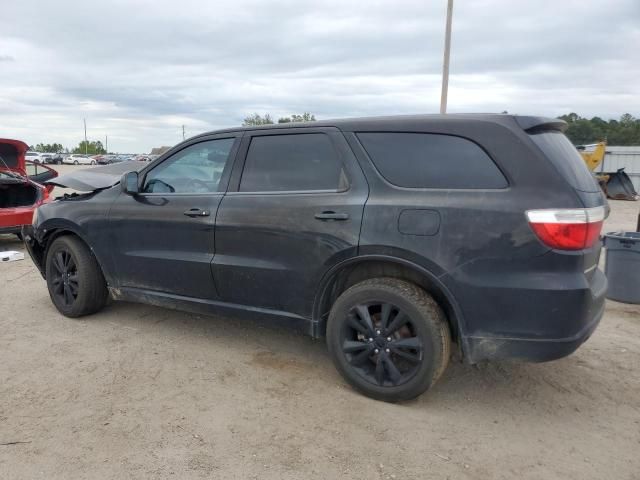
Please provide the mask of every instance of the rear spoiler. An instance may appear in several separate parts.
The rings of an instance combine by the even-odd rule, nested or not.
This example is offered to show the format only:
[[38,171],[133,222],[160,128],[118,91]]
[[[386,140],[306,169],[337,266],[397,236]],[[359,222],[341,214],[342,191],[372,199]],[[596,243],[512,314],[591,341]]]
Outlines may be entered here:
[[556,131],[565,132],[568,126],[568,125],[565,121],[558,119],[554,119],[546,117],[524,116],[515,116],[514,118],[517,123],[522,129],[531,134],[538,133],[545,131]]

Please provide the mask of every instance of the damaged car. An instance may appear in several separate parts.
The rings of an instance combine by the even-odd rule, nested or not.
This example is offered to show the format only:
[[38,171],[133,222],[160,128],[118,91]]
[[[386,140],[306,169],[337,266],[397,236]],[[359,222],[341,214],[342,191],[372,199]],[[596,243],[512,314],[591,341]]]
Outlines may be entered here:
[[128,162],[74,172],[48,182],[78,191],[40,207],[33,223],[23,230],[30,255],[46,281],[52,302],[64,316],[79,317],[100,311],[109,297],[201,313],[233,313],[296,329],[317,338],[325,337],[334,365],[350,385],[370,397],[387,401],[409,400],[430,388],[444,372],[453,350],[467,363],[496,359],[548,361],[572,354],[593,332],[602,318],[607,281],[598,264],[601,249],[600,232],[608,211],[607,201],[577,152],[563,133],[567,124],[557,119],[508,115],[425,115],[352,119],[238,128],[206,133],[184,141],[150,163]]
[[56,177],[56,171],[39,163],[26,162],[27,144],[19,140],[5,139],[0,139],[0,233],[21,235],[22,225],[31,224],[34,211],[37,207],[48,201],[53,185],[44,186],[43,183]]

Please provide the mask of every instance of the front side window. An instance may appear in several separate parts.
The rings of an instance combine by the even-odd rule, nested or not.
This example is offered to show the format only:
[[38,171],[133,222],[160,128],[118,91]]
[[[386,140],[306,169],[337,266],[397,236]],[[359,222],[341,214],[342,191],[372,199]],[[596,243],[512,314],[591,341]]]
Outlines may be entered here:
[[143,191],[147,193],[213,193],[218,191],[220,181],[232,147],[234,143],[235,138],[227,138],[202,142],[190,146],[176,153],[148,173],[145,180]]
[[329,137],[323,133],[294,134],[259,136],[253,137],[249,147],[240,184],[240,192],[317,191],[321,190],[338,191],[345,190],[347,186],[347,179],[343,165],[338,156]]

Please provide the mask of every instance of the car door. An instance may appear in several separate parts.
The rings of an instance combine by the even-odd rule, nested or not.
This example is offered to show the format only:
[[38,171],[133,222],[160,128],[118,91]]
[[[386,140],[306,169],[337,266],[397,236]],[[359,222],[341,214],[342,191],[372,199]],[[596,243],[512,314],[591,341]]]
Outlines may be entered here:
[[368,184],[342,134],[335,128],[293,128],[246,132],[238,156],[243,160],[234,167],[230,188],[221,203],[216,220],[215,255],[213,265],[214,277],[221,299],[228,302],[310,316],[315,290],[323,274],[337,262],[356,255],[364,205],[368,194]]
[[231,164],[237,150],[240,139],[235,133],[202,138],[187,143],[159,163],[141,172],[140,193],[135,195],[121,194],[114,203],[109,213],[113,260],[120,287],[142,289],[204,299],[213,299],[217,297],[210,266],[214,252],[214,222],[219,203],[227,186]]

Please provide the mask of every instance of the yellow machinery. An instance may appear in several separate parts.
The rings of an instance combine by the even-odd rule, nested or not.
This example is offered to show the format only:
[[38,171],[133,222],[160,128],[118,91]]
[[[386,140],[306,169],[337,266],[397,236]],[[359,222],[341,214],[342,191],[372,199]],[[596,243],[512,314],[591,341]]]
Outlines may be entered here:
[[579,152],[588,168],[594,175],[604,192],[608,198],[623,200],[637,200],[638,196],[628,175],[624,171],[624,167],[615,172],[595,172],[596,168],[602,164],[604,160],[606,152],[606,142],[602,141],[594,145],[589,145],[589,151],[586,151],[585,147],[578,147]]
[[598,142],[593,150],[588,152],[583,150],[579,152],[587,165],[590,171],[595,172],[595,170],[602,162],[604,160],[606,148],[606,142]]

